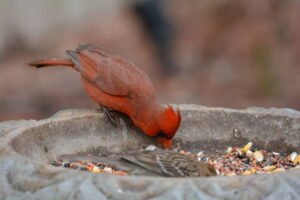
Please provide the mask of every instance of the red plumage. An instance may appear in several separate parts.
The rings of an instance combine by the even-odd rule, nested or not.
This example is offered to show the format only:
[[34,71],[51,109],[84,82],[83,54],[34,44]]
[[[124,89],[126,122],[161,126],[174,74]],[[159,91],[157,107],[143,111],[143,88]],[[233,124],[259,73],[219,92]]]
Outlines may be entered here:
[[126,60],[118,56],[111,54],[99,47],[90,44],[86,45],[80,45],[78,49],[66,51],[71,59],[51,59],[39,60],[29,64],[38,68],[52,66],[63,66],[70,67],[78,71],[81,75],[84,87],[88,95],[96,102],[100,105],[125,114],[132,120],[134,124],[138,127],[147,135],[153,137],[157,136],[159,142],[165,147],[170,147],[172,144],[172,138],[175,134],[180,124],[181,120],[180,112],[169,106],[167,108],[163,107],[157,102],[155,90],[148,76],[142,70]]

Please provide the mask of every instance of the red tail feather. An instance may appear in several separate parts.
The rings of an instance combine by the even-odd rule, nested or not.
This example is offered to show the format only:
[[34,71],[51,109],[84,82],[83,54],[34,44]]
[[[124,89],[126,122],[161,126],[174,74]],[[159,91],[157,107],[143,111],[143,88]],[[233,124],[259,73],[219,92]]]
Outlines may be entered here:
[[52,66],[66,66],[73,67],[74,65],[74,63],[69,59],[42,59],[44,60],[40,60],[29,63],[29,65],[37,68]]

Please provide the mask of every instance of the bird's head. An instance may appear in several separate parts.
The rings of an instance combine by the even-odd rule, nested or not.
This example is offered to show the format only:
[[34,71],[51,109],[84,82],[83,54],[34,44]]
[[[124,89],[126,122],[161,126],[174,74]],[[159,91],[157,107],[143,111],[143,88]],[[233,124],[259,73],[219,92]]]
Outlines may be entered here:
[[181,117],[180,113],[178,109],[175,111],[171,106],[167,106],[167,108],[164,108],[160,115],[158,122],[159,127],[160,129],[160,133],[156,136],[158,136],[158,141],[166,148],[168,148],[172,146],[172,139],[178,129],[181,122]]

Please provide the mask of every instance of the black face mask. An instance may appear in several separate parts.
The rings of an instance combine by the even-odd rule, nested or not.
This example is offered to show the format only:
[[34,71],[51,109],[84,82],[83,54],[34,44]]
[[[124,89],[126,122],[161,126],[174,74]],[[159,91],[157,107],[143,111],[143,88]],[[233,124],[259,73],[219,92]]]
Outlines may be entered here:
[[169,136],[165,135],[163,131],[159,131],[159,133],[155,136],[158,137],[162,137],[168,139],[172,139],[172,137],[167,137]]

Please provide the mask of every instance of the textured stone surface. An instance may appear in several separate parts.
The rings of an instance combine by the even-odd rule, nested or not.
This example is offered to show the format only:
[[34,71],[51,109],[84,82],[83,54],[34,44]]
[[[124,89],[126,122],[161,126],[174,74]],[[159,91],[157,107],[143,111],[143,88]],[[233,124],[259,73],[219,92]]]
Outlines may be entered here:
[[[127,135],[121,127],[117,128],[110,125],[102,114],[91,110],[67,110],[59,112],[50,118],[39,121],[10,121],[0,123],[0,199],[151,199],[271,199],[300,199],[300,169],[295,169],[285,172],[267,175],[259,175],[232,177],[188,178],[138,177],[131,176],[121,177],[102,175],[97,175],[86,172],[56,168],[46,164],[62,154],[87,152],[94,153],[105,152],[105,153],[125,151],[134,148],[139,148],[144,145],[154,143],[155,141],[142,135],[135,129],[128,126],[129,131]],[[290,109],[273,109],[251,108],[244,110],[237,110],[218,108],[210,108],[193,105],[180,105],[183,121],[175,140],[177,144],[195,152],[199,150],[213,151],[217,149],[223,149],[229,145],[241,145],[251,140],[257,146],[264,149],[289,152],[294,151],[300,152],[300,113]]]

